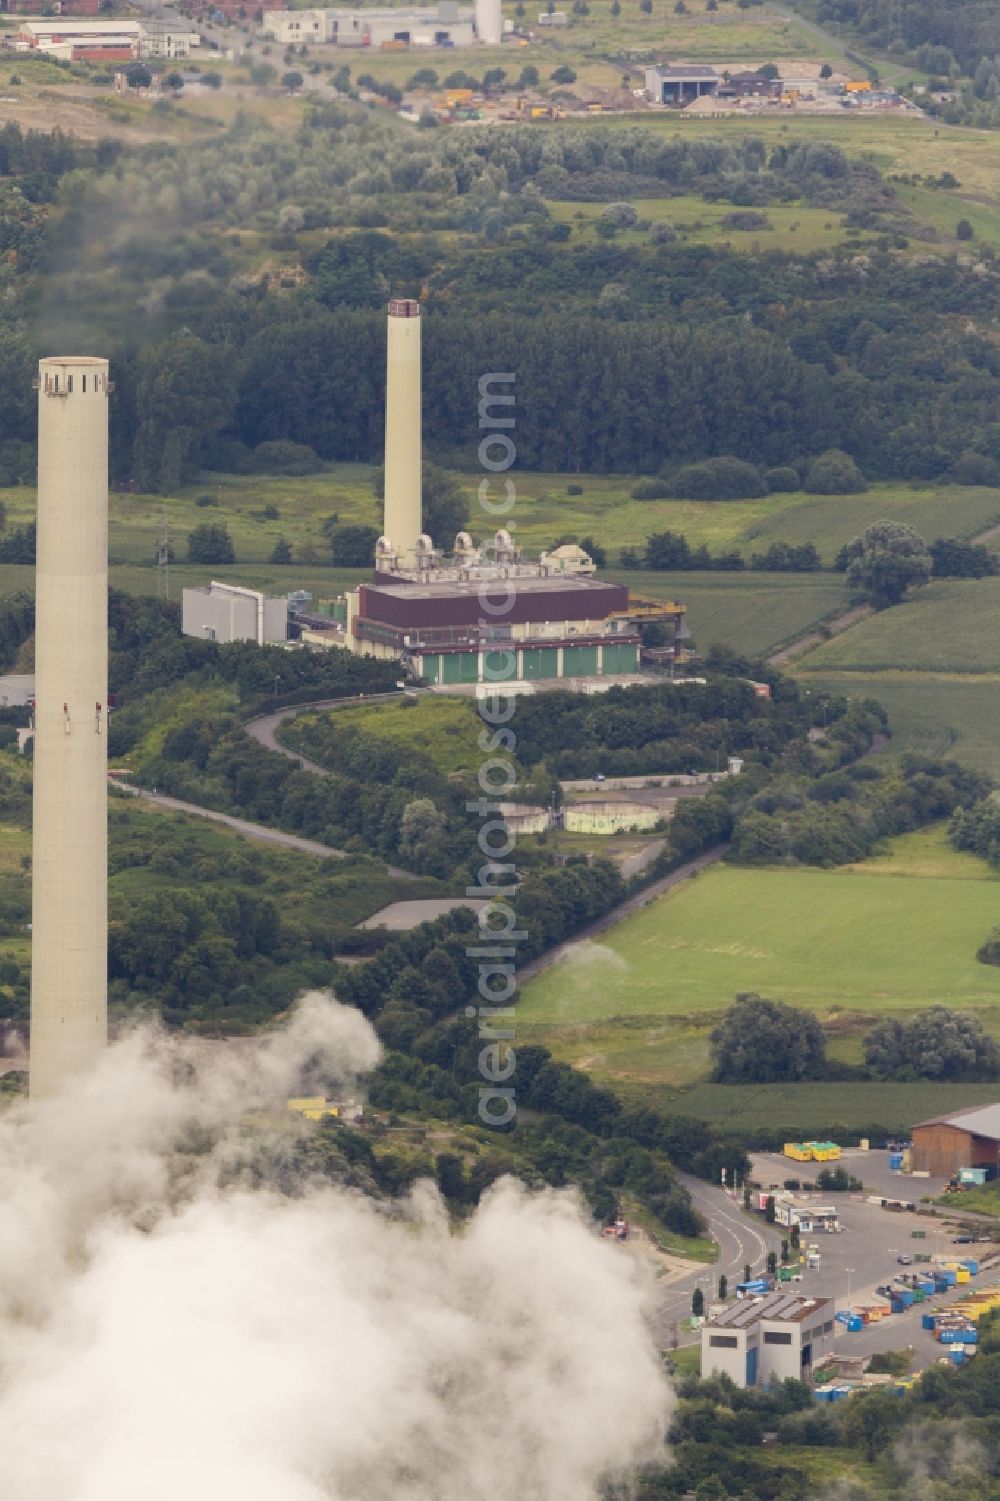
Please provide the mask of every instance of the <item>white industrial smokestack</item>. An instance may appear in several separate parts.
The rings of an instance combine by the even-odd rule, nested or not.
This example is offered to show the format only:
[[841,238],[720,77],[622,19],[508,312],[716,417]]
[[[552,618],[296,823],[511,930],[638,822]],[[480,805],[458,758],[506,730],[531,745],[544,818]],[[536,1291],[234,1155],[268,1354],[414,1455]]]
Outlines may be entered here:
[[87,1067],[107,1044],[107,733],[108,362],[90,358],[48,358],[39,363],[39,382],[35,712],[33,819],[33,909],[29,1088],[33,1099],[57,1094],[66,1077]]
[[414,567],[418,539],[422,532],[421,373],[421,309],[418,300],[392,299],[388,309],[387,369],[385,445],[385,483],[384,534],[392,543],[404,567]]
[[503,21],[501,0],[475,0],[475,22],[477,35],[480,42],[489,45],[500,45],[503,37]]

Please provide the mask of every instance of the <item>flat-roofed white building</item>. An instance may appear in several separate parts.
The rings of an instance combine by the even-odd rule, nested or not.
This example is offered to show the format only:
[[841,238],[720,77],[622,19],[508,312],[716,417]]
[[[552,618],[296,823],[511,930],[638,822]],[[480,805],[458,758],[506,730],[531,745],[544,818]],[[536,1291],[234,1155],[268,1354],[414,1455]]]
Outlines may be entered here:
[[208,586],[184,589],[182,600],[182,632],[187,635],[224,644],[239,641],[254,641],[259,645],[285,642],[288,634],[288,603],[286,597],[268,597],[261,592],[238,586],[214,581]]
[[283,45],[322,44],[356,48],[380,48],[387,44],[407,47],[468,47],[480,41],[494,45],[510,27],[499,14],[496,0],[478,0],[476,5],[459,5],[456,0],[440,0],[436,6],[368,7],[360,9],[338,8],[298,10],[270,10],[263,13],[261,31]]
[[23,20],[19,27],[16,45],[22,50],[35,50],[56,56],[77,57],[93,54],[100,56],[182,58],[199,45],[199,34],[177,18],[177,24],[139,18],[83,18],[55,16]]
[[774,1291],[759,1298],[744,1298],[715,1316],[702,1327],[701,1376],[727,1375],[737,1387],[768,1386],[789,1378],[805,1380],[820,1357],[831,1348],[834,1336],[834,1309],[831,1301]]

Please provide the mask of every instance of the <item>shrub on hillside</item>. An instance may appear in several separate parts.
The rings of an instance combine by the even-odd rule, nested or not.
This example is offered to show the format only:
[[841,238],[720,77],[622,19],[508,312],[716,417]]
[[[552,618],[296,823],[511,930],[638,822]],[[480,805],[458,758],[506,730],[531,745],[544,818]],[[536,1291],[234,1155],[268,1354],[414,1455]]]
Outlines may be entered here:
[[994,458],[968,449],[961,454],[952,467],[951,474],[956,483],[973,486],[1000,486],[1000,464]]
[[830,449],[811,460],[802,488],[808,493],[824,495],[860,493],[867,489],[867,483],[863,474],[850,456],[842,450]]
[[188,537],[187,552],[187,560],[192,563],[213,564],[227,564],[235,562],[235,552],[229,532],[225,525],[204,523],[194,528]]
[[270,440],[261,443],[253,450],[256,472],[295,476],[315,473],[322,469],[322,462],[311,446],[286,440]]
[[995,1078],[1000,1067],[1000,1051],[977,1017],[942,1006],[930,1006],[907,1022],[889,1018],[878,1024],[864,1039],[864,1059],[869,1069],[877,1078],[899,1080],[929,1079],[959,1081],[973,1081]]
[[372,565],[379,533],[375,528],[362,525],[339,525],[330,530],[330,540],[333,565],[341,567],[368,567]]
[[651,500],[666,499],[671,497],[671,487],[665,479],[653,478],[640,481],[631,489],[631,497],[638,500]]
[[790,466],[780,466],[764,471],[764,479],[771,493],[788,493],[798,491],[801,484],[801,480],[797,470]]
[[825,1037],[818,1021],[811,1013],[749,993],[741,993],[725,1014],[721,1023],[711,1034],[710,1046],[713,1063],[713,1081],[723,1083],[791,1082],[824,1077],[826,1069]]
[[767,494],[767,487],[758,468],[743,460],[730,456],[720,456],[684,466],[673,475],[670,484],[670,493],[676,498],[707,500],[724,500],[755,498]]
[[1000,559],[985,545],[965,542],[952,538],[937,538],[929,547],[933,576],[938,577],[950,577],[975,579],[996,575],[1000,570]]

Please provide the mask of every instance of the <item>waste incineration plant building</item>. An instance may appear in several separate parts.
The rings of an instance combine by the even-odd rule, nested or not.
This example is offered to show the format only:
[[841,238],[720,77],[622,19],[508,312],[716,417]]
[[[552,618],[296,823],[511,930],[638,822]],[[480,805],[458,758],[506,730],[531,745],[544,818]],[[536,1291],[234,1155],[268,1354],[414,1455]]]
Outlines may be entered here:
[[[388,312],[384,530],[376,545],[374,578],[332,603],[330,630],[322,644],[401,663],[432,686],[532,685],[538,682],[568,680],[587,689],[634,677],[640,668],[641,626],[656,625],[661,639],[658,658],[673,663],[689,658],[684,605],[636,598],[625,587],[594,576],[594,563],[578,546],[566,545],[529,561],[504,527],[477,545],[467,531],[458,532],[449,551],[424,532],[421,485],[421,303],[394,298]],[[500,453],[513,448],[506,431],[512,424],[515,399],[511,376],[495,376],[483,394],[480,411],[498,432],[482,440]],[[495,462],[487,488],[493,513],[501,511],[507,481],[500,462]]]

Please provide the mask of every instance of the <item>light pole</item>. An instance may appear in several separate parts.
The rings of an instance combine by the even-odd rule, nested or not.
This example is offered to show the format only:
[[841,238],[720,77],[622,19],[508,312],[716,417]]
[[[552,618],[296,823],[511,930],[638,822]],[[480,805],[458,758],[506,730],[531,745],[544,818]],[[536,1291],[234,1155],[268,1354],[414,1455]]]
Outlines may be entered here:
[[852,1276],[855,1270],[853,1267],[846,1267],[845,1270],[847,1274],[848,1281],[847,1292],[847,1299],[849,1305],[851,1301]]

